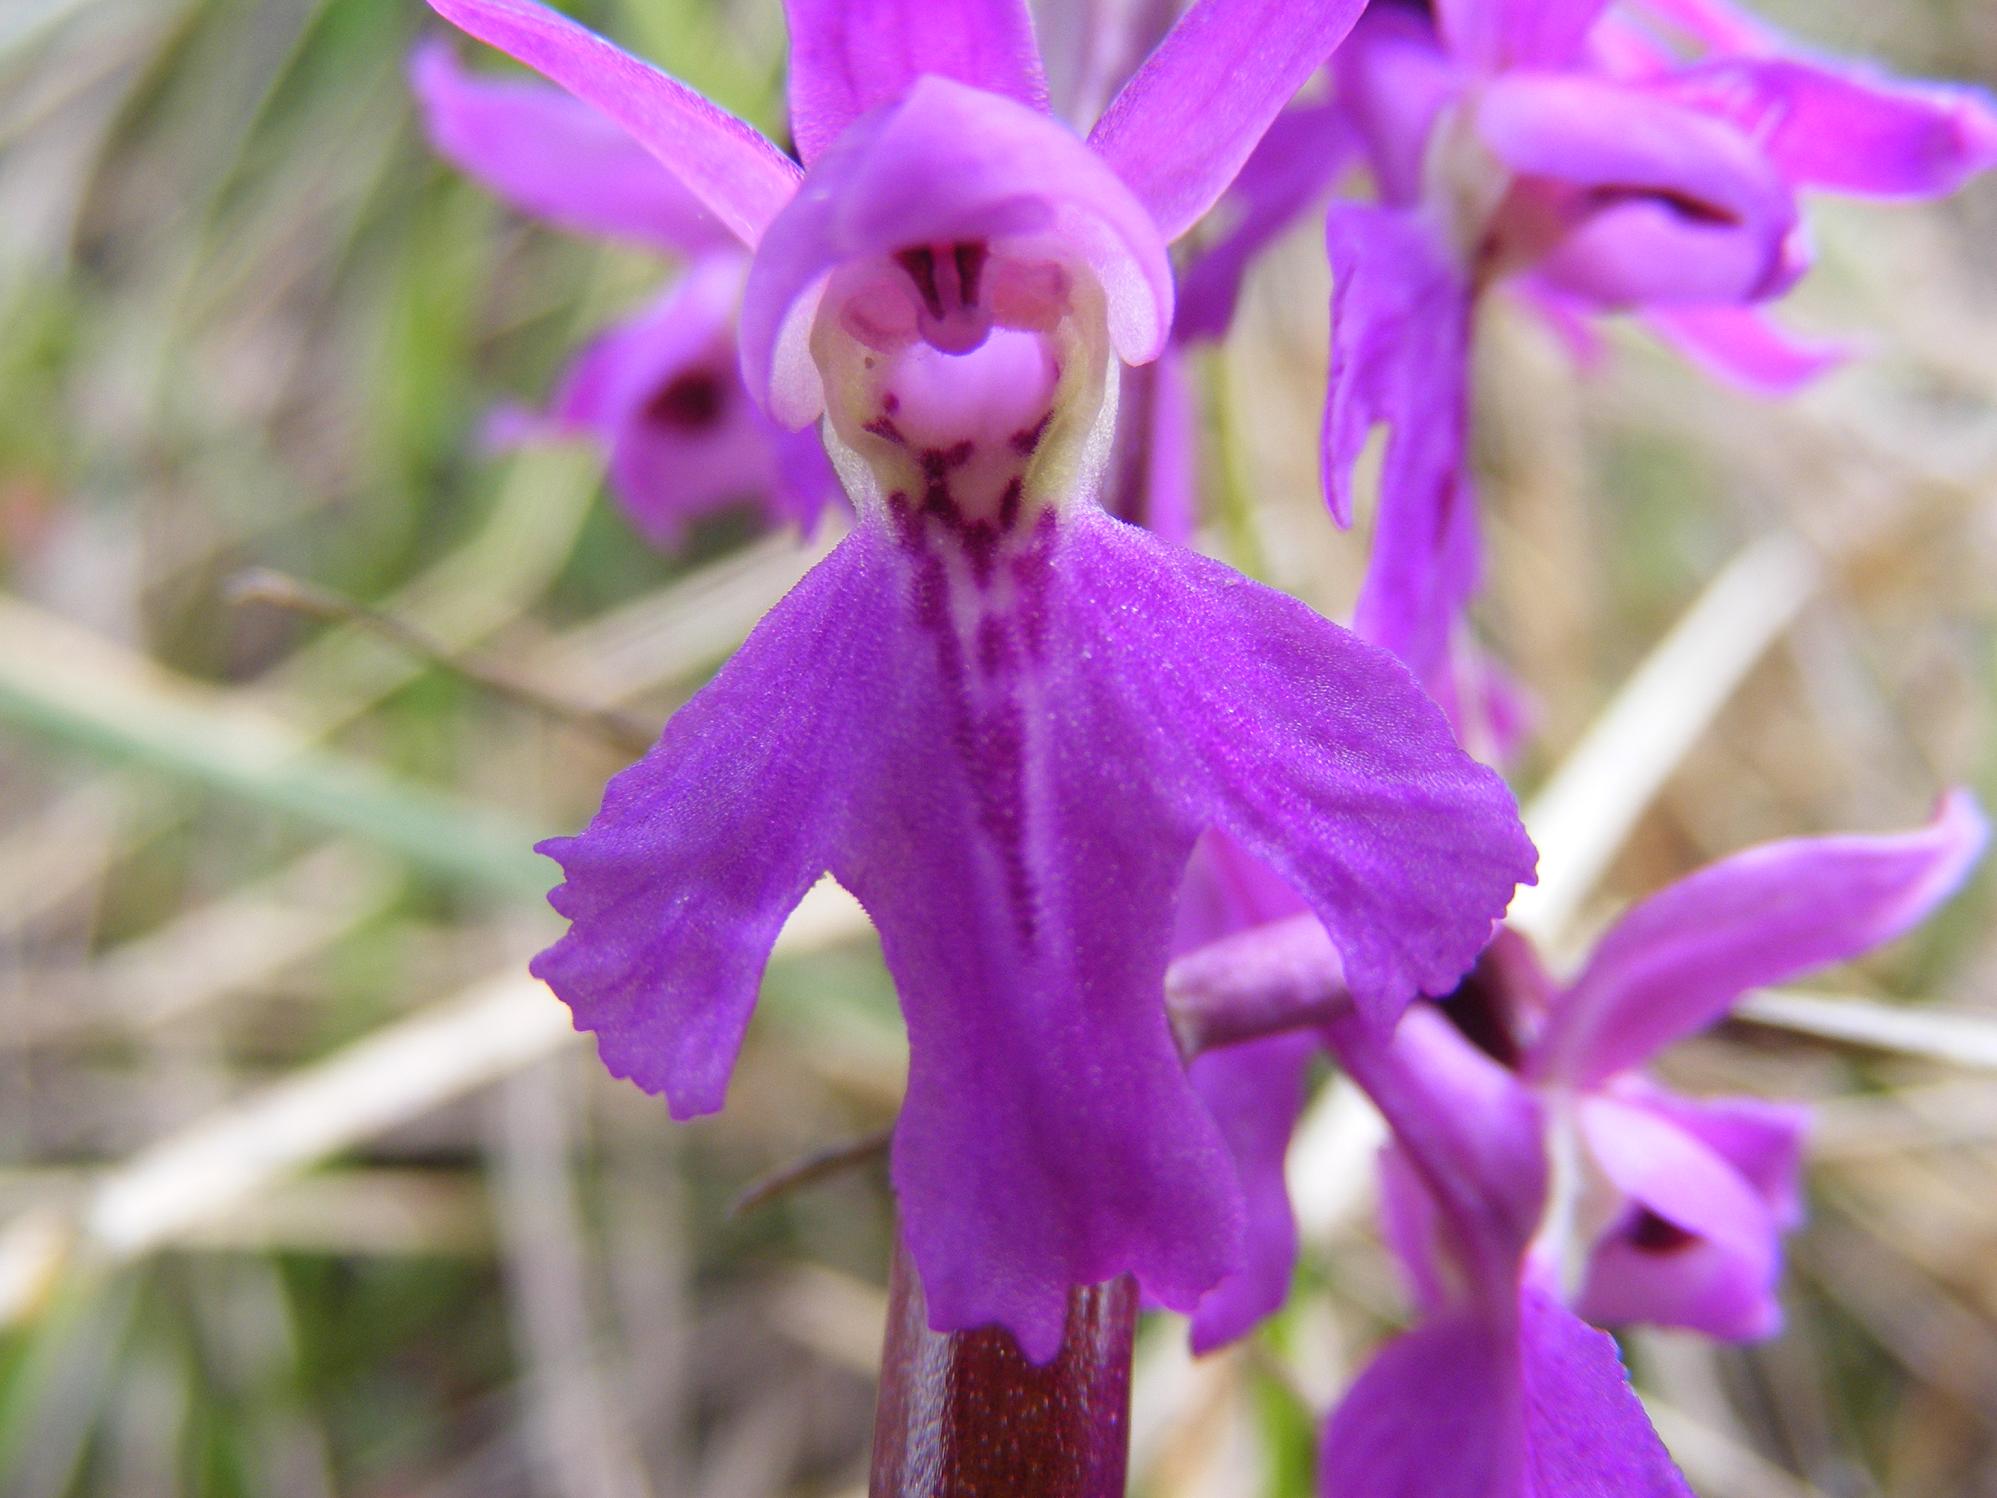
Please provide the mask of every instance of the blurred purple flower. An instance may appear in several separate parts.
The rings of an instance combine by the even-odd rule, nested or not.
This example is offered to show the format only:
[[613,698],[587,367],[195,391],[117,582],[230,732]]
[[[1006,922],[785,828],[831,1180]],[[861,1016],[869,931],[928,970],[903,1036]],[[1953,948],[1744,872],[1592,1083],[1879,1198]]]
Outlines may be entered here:
[[[1718,862],[1632,907],[1603,937],[1573,983],[1554,985],[1521,937],[1503,931],[1449,1000],[1410,1011],[1391,1038],[1348,1017],[1331,1021],[1332,1051],[1383,1111],[1393,1133],[1381,1164],[1385,1234],[1407,1271],[1423,1320],[1355,1386],[1328,1433],[1328,1492],[1518,1494],[1535,1457],[1534,1412],[1571,1402],[1571,1421],[1629,1433],[1610,1345],[1579,1328],[1562,1303],[1599,1325],[1646,1321],[1731,1339],[1764,1336],[1776,1328],[1781,1235],[1800,1221],[1801,1107],[1744,1098],[1692,1099],[1670,1092],[1640,1070],[1668,1044],[1722,1019],[1742,993],[1851,958],[1904,934],[1956,890],[1984,849],[1987,825],[1972,798],[1956,791],[1926,828],[1902,835],[1823,837],[1766,844]],[[1309,915],[1226,849],[1205,849],[1186,929],[1210,940],[1173,969],[1180,1002],[1196,996],[1208,1020],[1236,1005],[1254,1030],[1285,1010],[1307,1022],[1343,982],[1338,956]],[[1264,1039],[1239,1047],[1235,1067],[1261,1066],[1261,1092],[1237,1087],[1219,1099],[1237,1112],[1229,1133],[1247,1174],[1279,1164],[1296,1105]],[[1264,1284],[1287,1285],[1296,1240],[1285,1203],[1256,1217],[1263,1239],[1249,1250]],[[1593,1476],[1603,1494],[1678,1492],[1649,1457]],[[1465,1413],[1458,1440],[1413,1439],[1428,1401]],[[1569,1145],[1551,1153],[1573,1161],[1560,1211],[1548,1216],[1548,1138],[1556,1133]],[[1238,1333],[1281,1301],[1262,1293],[1256,1310],[1214,1329],[1202,1346]]]
[[594,437],[607,455],[610,489],[640,533],[663,550],[678,544],[689,522],[735,504],[754,502],[771,521],[791,521],[806,531],[841,490],[816,434],[791,432],[773,423],[743,387],[736,341],[736,318],[749,258],[729,231],[668,171],[611,119],[560,90],[530,79],[477,77],[460,67],[447,44],[435,39],[417,48],[410,74],[431,141],[439,153],[519,210],[574,232],[628,242],[689,262],[683,274],[651,303],[597,335],[572,361],[545,413],[506,408],[489,424],[488,437],[497,445],[582,436]]
[[1036,1360],[1057,1350],[1069,1287],[1132,1272],[1158,1302],[1186,1309],[1239,1261],[1243,1206],[1235,1168],[1180,1065],[1161,1001],[1174,891],[1198,833],[1224,826],[1302,891],[1339,945],[1358,1002],[1384,1024],[1416,993],[1448,990],[1533,861],[1504,785],[1464,755],[1404,669],[1293,601],[1108,516],[1097,503],[1116,415],[1119,364],[1149,361],[1165,346],[1174,292],[1165,247],[1218,197],[1271,118],[1344,33],[1358,5],[1201,0],[1135,74],[1084,141],[1049,114],[1024,0],[792,1],[791,120],[807,168],[675,81],[530,0],[431,0],[445,17],[546,74],[629,130],[753,254],[740,326],[748,385],[786,427],[818,421],[859,516],[854,532],[769,615],[643,761],[614,780],[586,833],[545,845],[568,875],[553,900],[573,926],[534,968],[597,1035],[605,1061],[690,1116],[719,1108],[771,943],[789,910],[828,867],[873,915],[909,1026],[912,1068],[892,1161],[906,1234],[938,1329],[1002,1322]]
[[1424,1239],[1421,1319],[1374,1356],[1331,1415],[1321,1444],[1320,1491],[1330,1498],[1534,1498],[1583,1493],[1593,1498],[1691,1498],[1630,1386],[1613,1340],[1564,1307],[1528,1251],[1547,1197],[1543,1104],[1502,1066],[1460,1040],[1439,1011],[1424,1004],[1388,1038],[1348,1017],[1332,1024],[1332,1042],[1341,1064],[1377,1105],[1393,1132],[1388,1161],[1390,1236]]
[[1404,657],[1469,738],[1480,727],[1500,743],[1513,705],[1482,663],[1463,653],[1463,610],[1478,584],[1479,546],[1467,461],[1470,345],[1476,302],[1489,287],[1507,282],[1582,349],[1590,347],[1589,317],[1634,312],[1660,336],[1713,370],[1762,392],[1789,391],[1842,359],[1842,348],[1800,341],[1766,322],[1759,307],[1792,285],[1809,264],[1796,201],[1801,189],[1898,198],[1943,194],[1997,161],[1997,106],[1975,89],[1896,82],[1861,64],[1819,60],[1716,0],[1439,0],[1431,7],[1375,0],[1331,63],[1333,98],[1294,108],[1271,128],[1231,195],[1235,227],[1189,270],[1181,334],[1219,334],[1230,320],[1244,269],[1258,250],[1360,158],[1377,184],[1377,204],[1334,203],[1326,229],[1334,277],[1331,373],[1323,440],[1327,498],[1340,525],[1351,523],[1351,471],[1374,425],[1388,427],[1373,559],[1354,627]]

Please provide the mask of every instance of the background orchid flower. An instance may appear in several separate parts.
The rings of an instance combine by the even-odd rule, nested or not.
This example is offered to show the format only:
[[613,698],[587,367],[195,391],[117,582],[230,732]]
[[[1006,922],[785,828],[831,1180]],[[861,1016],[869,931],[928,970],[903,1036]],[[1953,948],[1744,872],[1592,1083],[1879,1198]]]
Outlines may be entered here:
[[1030,26],[1021,3],[791,4],[793,127],[806,167],[666,76],[530,0],[432,0],[441,14],[549,76],[623,126],[753,252],[742,318],[742,359],[751,388],[786,425],[818,422],[859,515],[854,532],[772,612],[641,763],[615,779],[587,832],[546,845],[568,875],[553,901],[573,926],[536,964],[617,1072],[663,1093],[681,1118],[719,1108],[770,945],[790,908],[828,867],[874,917],[909,1026],[911,1073],[892,1158],[906,1237],[939,1330],[1002,1322],[1035,1360],[1058,1348],[1069,1287],[1132,1272],[1157,1302],[1186,1309],[1238,1262],[1242,1206],[1236,1171],[1178,1062],[1161,999],[1174,889],[1199,832],[1225,826],[1304,894],[1341,947],[1352,988],[1376,1023],[1456,981],[1533,860],[1504,786],[1454,747],[1445,722],[1400,666],[1288,599],[1109,517],[1096,502],[1115,421],[1119,363],[1148,361],[1164,347],[1173,303],[1166,245],[1211,205],[1283,103],[1343,34],[1357,6],[1201,0],[1125,86],[1085,141],[1049,115]]
[[1334,203],[1325,231],[1334,277],[1331,372],[1322,446],[1328,500],[1340,525],[1352,521],[1351,471],[1374,425],[1388,427],[1372,562],[1354,627],[1404,657],[1465,733],[1484,728],[1499,748],[1515,704],[1467,644],[1463,610],[1477,587],[1480,550],[1468,463],[1470,342],[1477,302],[1489,288],[1507,283],[1573,340],[1588,342],[1587,318],[1634,312],[1664,338],[1719,373],[1763,391],[1787,391],[1838,361],[1843,349],[1782,334],[1759,311],[1808,267],[1797,194],[1807,189],[1903,198],[1944,193],[1997,160],[1997,107],[1974,89],[1894,82],[1867,68],[1808,58],[1770,29],[1706,0],[1516,6],[1500,0],[1447,0],[1432,7],[1376,0],[1332,62],[1333,97],[1295,108],[1272,128],[1233,196],[1234,226],[1188,272],[1183,332],[1222,332],[1251,257],[1292,216],[1320,199],[1359,155],[1376,185],[1377,203]]
[[[1902,835],[1804,838],[1766,844],[1719,861],[1633,906],[1604,934],[1573,981],[1555,984],[1520,937],[1502,936],[1442,1011],[1456,1028],[1434,1045],[1481,1053],[1539,1099],[1549,1126],[1571,1141],[1578,1165],[1564,1219],[1550,1222],[1540,1247],[1581,1315],[1602,1326],[1644,1321],[1736,1340],[1770,1335],[1777,1327],[1781,1237],[1801,1219],[1800,1166],[1807,1112],[1798,1106],[1746,1098],[1691,1099],[1672,1092],[1642,1070],[1665,1046],[1721,1020],[1744,993],[1858,956],[1907,932],[1955,892],[1984,849],[1987,825],[1971,797],[1952,792],[1929,826]],[[1389,1220],[1418,1221],[1432,1216],[1409,1175],[1388,1168]],[[1435,1279],[1433,1246],[1404,1231],[1393,1238],[1417,1285]]]
[[768,519],[810,529],[826,503],[844,498],[816,434],[791,432],[775,424],[745,390],[741,376],[735,326],[749,258],[726,228],[663,166],[601,112],[538,80],[474,76],[461,67],[448,44],[433,38],[412,57],[411,78],[430,139],[439,153],[519,210],[573,232],[627,242],[688,262],[683,273],[645,306],[603,331],[574,357],[546,412],[501,411],[491,427],[499,443],[592,436],[607,454],[609,489],[639,532],[661,549],[677,545],[690,521],[744,501],[758,505]]
[[[1580,1423],[1635,1432],[1607,1343],[1583,1332],[1565,1306],[1599,1326],[1645,1321],[1736,1339],[1775,1331],[1781,1235],[1801,1221],[1799,1177],[1806,1110],[1753,1098],[1684,1098],[1642,1071],[1663,1047],[1722,1018],[1741,994],[1855,956],[1907,932],[1954,892],[1981,854],[1987,827],[1969,795],[1953,792],[1928,826],[1901,836],[1808,838],[1763,845],[1714,864],[1633,907],[1604,935],[1572,983],[1554,983],[1522,937],[1503,931],[1450,999],[1412,1010],[1390,1040],[1337,1013],[1340,961],[1309,912],[1265,869],[1223,840],[1203,843],[1189,876],[1180,932],[1191,952],[1173,965],[1176,1001],[1214,1027],[1234,1012],[1243,1031],[1274,1030],[1269,1017],[1289,1016],[1290,1031],[1205,1051],[1195,1069],[1246,1178],[1271,1193],[1252,1218],[1247,1267],[1212,1291],[1193,1322],[1199,1351],[1238,1335],[1280,1304],[1295,1260],[1295,1228],[1282,1187],[1282,1161],[1312,1046],[1294,1047],[1300,1035],[1327,1035],[1338,1060],[1377,1103],[1393,1131],[1381,1168],[1384,1233],[1404,1268],[1425,1322],[1359,1381],[1328,1435],[1328,1493],[1511,1493],[1537,1439],[1511,1408],[1522,1378],[1580,1379],[1564,1394],[1544,1390],[1526,1405],[1572,1399]],[[1461,1442],[1412,1437],[1420,1408],[1447,1395],[1447,1407],[1477,1412]],[[1647,1458],[1601,1492],[1674,1492]],[[1575,1158],[1560,1212],[1548,1213],[1549,1158]],[[1557,1130],[1574,1148],[1549,1149]]]
[[1319,1489],[1330,1498],[1515,1498],[1586,1493],[1593,1498],[1689,1498],[1689,1493],[1630,1387],[1613,1341],[1562,1305],[1527,1252],[1548,1194],[1542,1102],[1499,1064],[1461,1041],[1438,1009],[1423,1005],[1389,1038],[1345,1015],[1329,1031],[1339,1062],[1377,1106],[1392,1130],[1390,1236],[1421,1243],[1418,1324],[1389,1343],[1358,1376],[1327,1423],[1321,1448]]

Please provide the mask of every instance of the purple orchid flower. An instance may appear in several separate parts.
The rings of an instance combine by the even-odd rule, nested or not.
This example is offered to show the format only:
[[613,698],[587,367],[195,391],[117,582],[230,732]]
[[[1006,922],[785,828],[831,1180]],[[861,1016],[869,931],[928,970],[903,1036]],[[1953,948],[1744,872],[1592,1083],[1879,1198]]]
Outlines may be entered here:
[[1594,1498],[1691,1498],[1630,1386],[1613,1339],[1567,1310],[1528,1251],[1548,1193],[1542,1102],[1498,1064],[1459,1040],[1437,1009],[1422,1005],[1388,1038],[1346,1016],[1329,1033],[1340,1063],[1373,1100],[1393,1130],[1388,1177],[1400,1185],[1396,1200],[1420,1209],[1389,1220],[1390,1236],[1424,1238],[1421,1321],[1384,1347],[1353,1384],[1327,1423],[1320,1454],[1320,1491],[1330,1498],[1522,1498],[1585,1493]]
[[[1738,1340],[1775,1331],[1781,1236],[1802,1219],[1798,1178],[1806,1117],[1801,1107],[1746,1098],[1690,1099],[1667,1090],[1642,1070],[1664,1047],[1723,1018],[1741,994],[1856,956],[1908,932],[1959,887],[1985,847],[1987,826],[1972,798],[1955,791],[1927,827],[1903,835],[1806,838],[1764,845],[1720,861],[1634,906],[1603,936],[1571,984],[1550,979],[1522,937],[1502,931],[1453,996],[1409,1014],[1390,1046],[1348,1023],[1332,1026],[1333,1049],[1386,1112],[1395,1137],[1382,1162],[1386,1231],[1427,1315],[1465,1304],[1465,1256],[1490,1255],[1463,1223],[1527,1220],[1523,1240],[1538,1239],[1537,1282],[1598,1325],[1651,1322]],[[1250,1033],[1315,1021],[1342,984],[1339,959],[1312,916],[1249,860],[1204,848],[1189,895],[1188,931],[1208,939],[1173,967],[1177,1003]],[[1279,1164],[1295,1108],[1271,1062],[1260,1093],[1237,1091],[1230,1127],[1247,1174]],[[1439,1113],[1518,1119],[1530,1143],[1493,1128],[1498,1145],[1475,1167],[1437,1162]],[[1287,1284],[1295,1229],[1270,1213],[1267,1239],[1249,1253],[1269,1283]],[[1552,1153],[1576,1162],[1563,1221],[1543,1223],[1550,1130],[1573,1146]],[[1385,1098],[1372,1070],[1395,1056],[1434,1097],[1411,1105],[1404,1085]]]
[[1404,668],[1289,599],[1110,517],[1097,504],[1123,362],[1143,363],[1164,347],[1173,303],[1166,247],[1217,199],[1270,120],[1350,26],[1353,3],[1200,0],[1125,86],[1085,140],[1050,116],[1024,0],[791,0],[791,121],[806,167],[674,80],[530,0],[431,0],[443,16],[550,77],[621,125],[753,253],[740,326],[748,385],[787,427],[818,422],[859,515],[853,532],[771,614],[640,763],[616,778],[586,833],[544,845],[568,876],[552,899],[572,928],[534,967],[597,1037],[605,1062],[691,1116],[719,1108],[770,947],[788,911],[828,868],[871,912],[908,1021],[912,1066],[891,1169],[934,1327],[1004,1324],[1036,1361],[1058,1349],[1069,1287],[1131,1272],[1157,1302],[1186,1309],[1237,1264],[1243,1211],[1235,1167],[1179,1063],[1162,1002],[1173,893],[1198,833],[1223,826],[1302,891],[1339,946],[1358,1003],[1384,1025],[1417,993],[1451,988],[1534,860],[1502,782],[1464,756]]
[[1377,186],[1377,204],[1334,203],[1326,227],[1334,278],[1331,377],[1323,435],[1327,497],[1341,526],[1352,521],[1351,471],[1374,425],[1388,427],[1373,559],[1354,627],[1404,657],[1468,736],[1481,727],[1499,742],[1515,704],[1466,644],[1463,610],[1477,587],[1480,550],[1468,467],[1469,354],[1476,304],[1488,289],[1507,283],[1582,350],[1594,346],[1587,320],[1605,313],[1634,314],[1667,341],[1723,376],[1766,393],[1788,392],[1844,358],[1843,348],[1796,339],[1766,321],[1760,307],[1790,287],[1809,264],[1797,206],[1802,189],[1896,199],[1941,195],[1997,161],[1997,106],[1977,90],[1892,81],[1861,65],[1817,60],[1717,0],[1558,0],[1439,0],[1432,6],[1376,0],[1332,61],[1333,97],[1289,111],[1246,165],[1232,197],[1235,225],[1188,273],[1181,333],[1219,334],[1229,322],[1244,270],[1259,249],[1361,158]]
[[816,434],[786,431],[769,418],[743,387],[735,326],[749,259],[733,236],[680,181],[612,120],[566,93],[534,80],[475,77],[460,67],[448,45],[434,40],[417,48],[410,76],[432,144],[440,154],[519,210],[573,232],[627,242],[688,262],[684,273],[651,302],[598,335],[570,362],[547,412],[501,411],[488,432],[498,446],[580,436],[595,439],[607,455],[609,488],[636,529],[662,551],[679,545],[691,521],[748,501],[772,521],[812,529],[825,504],[844,497]]
[[[1715,864],[1635,906],[1604,936],[1574,982],[1556,986],[1520,937],[1503,931],[1448,1002],[1415,1007],[1391,1036],[1333,1008],[1324,1032],[1338,1061],[1376,1103],[1392,1130],[1381,1164],[1385,1236],[1406,1270],[1422,1318],[1359,1378],[1326,1429],[1323,1491],[1377,1498],[1586,1492],[1621,1498],[1686,1492],[1628,1389],[1611,1340],[1586,1326],[1646,1321],[1736,1339],[1774,1331],[1781,1234],[1801,1221],[1802,1108],[1747,1098],[1692,1099],[1670,1092],[1640,1070],[1663,1047],[1722,1018],[1740,994],[1856,955],[1907,932],[1957,888],[1982,851],[1987,827],[1972,799],[1954,792],[1928,827],[1899,836],[1800,839],[1758,847]],[[1256,1032],[1273,1016],[1315,1021],[1341,986],[1340,961],[1313,917],[1237,851],[1204,847],[1188,895],[1187,934],[1216,937],[1173,966],[1177,1000]],[[1278,1200],[1258,1213],[1248,1272],[1215,1288],[1209,1333],[1237,1334],[1282,1300],[1296,1244],[1279,1180],[1302,1057],[1270,1051],[1277,1033],[1201,1059],[1228,1062],[1242,1080],[1216,1095],[1247,1179],[1274,1169]],[[1577,1162],[1560,1187],[1571,1209],[1550,1212],[1549,1159]]]

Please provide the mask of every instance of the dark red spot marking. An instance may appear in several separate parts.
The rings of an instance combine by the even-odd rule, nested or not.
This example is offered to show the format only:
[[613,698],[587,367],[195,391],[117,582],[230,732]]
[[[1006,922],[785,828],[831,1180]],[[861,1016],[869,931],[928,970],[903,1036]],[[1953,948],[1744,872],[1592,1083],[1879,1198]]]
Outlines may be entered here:
[[1018,521],[1023,501],[1023,480],[1015,475],[1008,483],[1001,497],[998,519],[999,528],[1003,531],[1010,531]]
[[926,246],[902,250],[894,255],[895,262],[909,275],[931,316],[940,319],[946,314],[937,279],[937,268],[933,250]]
[[978,299],[979,284],[988,253],[987,246],[981,242],[960,242],[953,247],[953,257],[958,278],[960,300],[967,306],[975,303]]
[[988,614],[981,619],[977,639],[979,667],[986,676],[997,678],[1009,677],[1016,673],[1018,662],[1009,627],[1003,616]]
[[1640,1208],[1626,1235],[1632,1247],[1647,1254],[1666,1255],[1680,1252],[1700,1242],[1698,1236],[1646,1208]]
[[1029,456],[1036,451],[1053,419],[1053,413],[1050,409],[1034,426],[1014,432],[1009,439],[1010,447],[1023,456]]
[[982,519],[967,525],[963,531],[965,552],[971,566],[975,582],[980,589],[988,588],[993,574],[999,533],[990,522]]
[[935,517],[946,527],[952,530],[960,529],[962,522],[962,516],[947,486],[939,482],[931,482],[925,489],[921,512]]
[[692,433],[710,429],[719,422],[727,406],[728,391],[721,377],[709,370],[692,370],[681,374],[656,391],[644,406],[643,416],[648,423],[677,432]]
[[861,430],[898,446],[906,446],[905,438],[891,418],[883,415],[865,424]]
[[1512,1006],[1503,987],[1503,969],[1497,962],[1481,960],[1442,1004],[1442,1011],[1455,1028],[1479,1050],[1509,1069],[1516,1070],[1523,1059],[1523,1049],[1512,1025]]

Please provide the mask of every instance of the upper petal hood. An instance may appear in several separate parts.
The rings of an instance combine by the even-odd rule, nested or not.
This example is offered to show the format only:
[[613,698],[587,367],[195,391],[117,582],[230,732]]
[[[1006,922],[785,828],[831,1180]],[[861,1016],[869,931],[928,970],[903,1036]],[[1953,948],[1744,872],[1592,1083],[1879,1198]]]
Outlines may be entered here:
[[901,102],[881,109],[852,127],[817,161],[796,198],[770,228],[752,267],[743,320],[744,377],[781,422],[798,427],[814,419],[824,406],[824,387],[807,345],[817,289],[829,273],[847,263],[888,257],[907,247],[962,241],[1034,240],[1052,244],[1093,275],[1107,297],[1110,338],[1126,362],[1144,362],[1159,353],[1172,317],[1173,285],[1164,243],[1151,217],[1113,172],[1064,125],[1013,100],[930,75],[921,79]]

